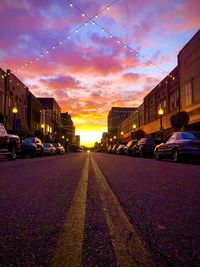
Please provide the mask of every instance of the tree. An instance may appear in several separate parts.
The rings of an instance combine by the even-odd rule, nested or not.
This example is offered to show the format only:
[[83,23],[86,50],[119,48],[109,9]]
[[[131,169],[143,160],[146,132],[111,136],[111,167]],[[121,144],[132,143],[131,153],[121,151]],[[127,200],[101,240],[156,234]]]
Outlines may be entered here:
[[44,137],[44,136],[42,132],[40,130],[37,130],[34,132],[34,136],[41,139],[42,141]]
[[133,137],[134,139],[138,139],[139,140],[141,138],[145,137],[146,133],[141,129],[138,130],[133,133]]
[[182,129],[184,129],[185,125],[186,127],[189,122],[189,116],[187,112],[185,111],[180,111],[182,112],[177,112],[177,113],[172,115],[170,118],[170,120],[172,127]]

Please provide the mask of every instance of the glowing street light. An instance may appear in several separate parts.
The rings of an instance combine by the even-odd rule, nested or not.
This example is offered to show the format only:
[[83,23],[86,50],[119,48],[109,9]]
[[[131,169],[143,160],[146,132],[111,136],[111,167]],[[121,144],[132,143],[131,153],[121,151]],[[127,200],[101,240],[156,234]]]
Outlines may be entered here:
[[160,117],[160,137],[162,143],[163,141],[163,129],[164,131],[162,123],[162,117],[164,113],[164,110],[160,107],[159,111],[158,109],[158,114]]
[[18,112],[18,108],[17,107],[13,107],[12,112],[14,116],[13,121],[13,130],[17,129],[16,128],[16,115]]

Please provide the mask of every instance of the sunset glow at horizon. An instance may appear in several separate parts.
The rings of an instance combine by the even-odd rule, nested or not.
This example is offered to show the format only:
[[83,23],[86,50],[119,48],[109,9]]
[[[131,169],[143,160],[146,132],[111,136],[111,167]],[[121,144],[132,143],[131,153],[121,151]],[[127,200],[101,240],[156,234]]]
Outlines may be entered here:
[[[20,0],[16,1],[2,0],[0,8],[1,14],[1,20],[0,67],[5,70],[10,69],[29,89],[37,97],[54,97],[63,111],[71,114],[76,130],[76,135],[80,135],[81,145],[92,146],[96,141],[100,141],[102,133],[107,130],[107,116],[111,107],[137,107],[143,102],[143,98],[177,65],[177,56],[180,50],[192,37],[200,29],[199,0],[159,1],[152,2],[147,0],[134,1],[130,0],[120,0],[111,5],[111,1],[74,0],[70,2],[62,0],[47,0],[43,1],[35,0]],[[88,19],[93,18],[94,23]],[[98,14],[97,19],[94,14]]]

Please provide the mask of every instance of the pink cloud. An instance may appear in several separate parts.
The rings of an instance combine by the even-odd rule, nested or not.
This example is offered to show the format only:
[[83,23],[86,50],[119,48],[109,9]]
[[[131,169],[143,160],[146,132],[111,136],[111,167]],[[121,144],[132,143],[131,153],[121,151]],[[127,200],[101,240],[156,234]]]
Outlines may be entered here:
[[72,88],[74,89],[79,87],[80,84],[81,83],[72,77],[68,75],[65,76],[59,76],[55,78],[44,79],[40,79],[40,83],[46,86],[46,88],[51,89],[58,89],[68,88]]

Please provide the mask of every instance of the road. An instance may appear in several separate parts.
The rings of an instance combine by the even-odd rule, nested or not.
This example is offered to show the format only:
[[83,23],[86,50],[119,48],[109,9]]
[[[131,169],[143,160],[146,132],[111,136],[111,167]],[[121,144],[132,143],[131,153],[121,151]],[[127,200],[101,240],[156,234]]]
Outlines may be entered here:
[[158,161],[146,158],[137,158],[98,153],[71,153],[59,156],[19,159],[15,161],[0,160],[0,266],[29,267],[40,266],[65,267],[81,266],[85,267],[94,266],[110,267],[114,266],[131,267],[135,266],[148,267],[154,266],[185,267],[195,267],[200,266],[200,211],[200,164],[191,164],[175,163],[168,161]]

